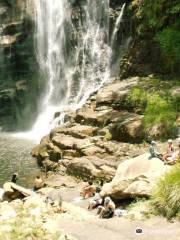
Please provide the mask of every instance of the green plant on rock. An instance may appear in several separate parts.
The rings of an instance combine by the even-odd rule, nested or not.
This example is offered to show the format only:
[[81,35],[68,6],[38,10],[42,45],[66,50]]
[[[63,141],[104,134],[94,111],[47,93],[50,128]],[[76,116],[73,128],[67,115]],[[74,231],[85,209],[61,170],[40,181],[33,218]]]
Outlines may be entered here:
[[129,107],[138,108],[142,109],[143,110],[146,108],[148,95],[147,96],[147,92],[140,88],[135,87],[137,88],[132,89],[126,98],[126,101],[129,106]]
[[153,203],[158,213],[161,214],[169,219],[176,217],[180,217],[180,164],[179,164],[175,166],[174,166],[172,170],[170,172],[166,173],[164,177],[160,179],[153,194]]
[[163,98],[157,94],[153,94],[148,98],[147,105],[147,106],[145,110],[144,119],[144,126],[146,130],[147,134],[152,129],[154,125],[158,126],[162,137],[167,137],[172,134],[176,126],[175,122],[176,122],[177,113],[176,110],[171,102]]

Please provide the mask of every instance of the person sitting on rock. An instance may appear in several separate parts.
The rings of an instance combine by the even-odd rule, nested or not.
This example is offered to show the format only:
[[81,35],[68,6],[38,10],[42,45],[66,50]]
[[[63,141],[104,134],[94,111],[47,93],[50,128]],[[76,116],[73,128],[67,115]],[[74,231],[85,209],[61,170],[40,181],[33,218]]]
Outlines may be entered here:
[[163,160],[165,164],[168,162],[168,158],[169,158],[173,157],[175,150],[173,144],[173,142],[170,138],[168,141],[168,146],[167,151],[163,156]]
[[170,165],[172,165],[176,164],[177,161],[180,161],[180,144],[179,142],[178,147],[179,149],[176,151],[174,151],[171,157],[167,157],[166,163]]
[[93,197],[94,196],[96,191],[96,187],[94,186],[92,182],[88,182],[88,184],[84,187],[82,189],[80,193],[80,195],[83,199]]
[[162,159],[162,154],[159,153],[156,148],[156,142],[155,141],[151,141],[151,143],[149,149],[150,154],[150,158],[155,158],[153,157],[157,158]]
[[34,181],[33,191],[36,191],[44,187],[45,186],[44,182],[40,176],[36,176],[35,180]]
[[103,200],[100,194],[101,189],[98,187],[97,186],[95,196],[89,200],[88,210],[89,209],[90,210],[95,208],[101,205],[103,201]]
[[99,218],[112,218],[114,215],[115,209],[115,205],[113,201],[112,201],[110,197],[106,197],[104,200],[104,206],[100,206],[99,205],[97,214],[99,214]]

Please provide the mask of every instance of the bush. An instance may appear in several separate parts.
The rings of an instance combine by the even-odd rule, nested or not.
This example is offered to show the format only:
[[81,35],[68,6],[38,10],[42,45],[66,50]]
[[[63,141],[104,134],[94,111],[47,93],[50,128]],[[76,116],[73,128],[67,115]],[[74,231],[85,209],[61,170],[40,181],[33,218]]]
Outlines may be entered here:
[[131,90],[126,99],[127,103],[130,106],[128,107],[135,108],[141,108],[139,109],[144,110],[146,108],[148,95],[147,94],[145,91],[139,88],[135,88]]
[[180,216],[180,164],[179,164],[175,166],[174,166],[172,170],[170,172],[166,173],[164,177],[160,179],[153,195],[153,202],[159,214],[163,215],[169,219],[179,216]]
[[145,110],[144,125],[144,127],[147,133],[151,131],[151,129],[156,125],[160,129],[157,131],[161,133],[161,137],[167,137],[173,134],[174,130],[176,126],[176,121],[177,113],[175,108],[171,102],[167,100],[164,99],[157,94],[153,94],[148,97],[147,106]]
[[[151,137],[162,138],[166,138],[173,135],[176,127],[176,123],[177,113],[179,109],[179,103],[178,105],[179,98],[171,98],[167,99],[166,97],[170,95],[168,91],[166,95],[161,96],[160,92],[159,92],[153,87],[151,91],[152,92],[148,92],[143,89],[139,88],[136,88],[132,89],[126,98],[126,104],[128,108],[132,109],[136,112],[137,112],[137,108],[140,113],[144,113],[144,116],[143,127],[146,135]],[[163,93],[163,95],[165,91],[164,89]]]

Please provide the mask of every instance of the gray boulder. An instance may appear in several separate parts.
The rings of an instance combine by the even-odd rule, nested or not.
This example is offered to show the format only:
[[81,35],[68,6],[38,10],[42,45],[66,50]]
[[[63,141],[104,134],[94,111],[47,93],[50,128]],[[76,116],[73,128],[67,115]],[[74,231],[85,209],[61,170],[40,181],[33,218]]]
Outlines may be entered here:
[[166,165],[160,160],[156,158],[149,159],[149,154],[147,153],[134,158],[130,159],[120,163],[115,176],[111,182],[104,185],[101,192],[102,196],[110,196],[115,199],[120,200],[118,199],[123,199],[141,197],[147,197],[151,196],[152,191],[157,181],[164,173],[168,171],[171,167]]

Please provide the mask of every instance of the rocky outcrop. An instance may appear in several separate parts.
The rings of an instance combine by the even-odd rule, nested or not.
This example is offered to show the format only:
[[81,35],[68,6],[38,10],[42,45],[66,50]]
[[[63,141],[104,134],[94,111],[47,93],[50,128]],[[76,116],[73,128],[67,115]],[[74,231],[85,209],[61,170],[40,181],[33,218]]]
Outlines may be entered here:
[[[115,174],[118,165],[123,159],[134,157],[144,152],[146,148],[144,145],[132,144],[130,142],[135,143],[142,140],[143,133],[142,122],[143,116],[127,111],[124,107],[123,100],[132,88],[138,84],[140,78],[133,78],[122,81],[116,82],[105,86],[98,91],[97,94],[93,95],[82,108],[77,110],[75,113],[67,112],[68,120],[65,124],[52,130],[50,134],[42,139],[40,144],[33,149],[32,153],[38,160],[39,164],[47,170],[58,169],[63,174],[68,174],[85,179],[93,179],[91,180],[103,179],[107,181],[111,180]],[[58,116],[60,113],[54,115]],[[122,110],[121,107],[121,101],[122,103]]]
[[115,176],[111,182],[104,185],[101,194],[104,196],[110,196],[115,199],[120,200],[118,199],[123,199],[141,197],[150,197],[154,186],[159,178],[166,172],[171,168],[158,159],[154,158],[149,159],[149,155],[147,153],[132,159],[130,159],[122,163],[120,163]]

